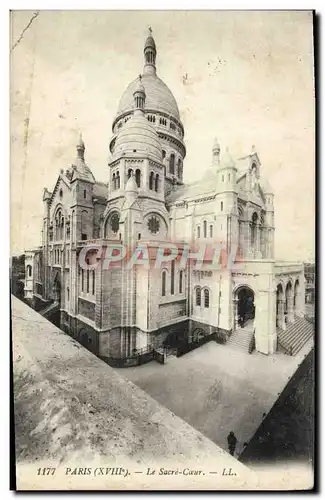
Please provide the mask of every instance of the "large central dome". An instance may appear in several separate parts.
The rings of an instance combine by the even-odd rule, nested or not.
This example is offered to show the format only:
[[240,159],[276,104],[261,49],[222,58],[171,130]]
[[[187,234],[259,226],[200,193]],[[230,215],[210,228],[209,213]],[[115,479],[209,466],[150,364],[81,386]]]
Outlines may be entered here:
[[[179,110],[175,99],[172,93],[165,83],[154,73],[152,74],[148,74],[144,73],[142,76],[142,82],[145,88],[146,98],[145,108],[147,109],[160,111],[176,118],[180,120]],[[137,78],[128,86],[119,103],[118,110],[118,115],[124,114],[126,112],[133,110],[133,105],[134,101],[133,94],[137,86],[138,78]]]
[[120,100],[117,113],[112,124],[112,135],[109,146],[110,153],[116,158],[121,155],[146,155],[164,165],[165,190],[173,189],[174,184],[183,184],[183,162],[186,155],[186,149],[184,141],[184,130],[176,100],[167,85],[157,76],[156,66],[157,48],[152,35],[152,31],[149,27],[149,33],[144,46],[144,66],[142,75],[131,82],[124,92]]

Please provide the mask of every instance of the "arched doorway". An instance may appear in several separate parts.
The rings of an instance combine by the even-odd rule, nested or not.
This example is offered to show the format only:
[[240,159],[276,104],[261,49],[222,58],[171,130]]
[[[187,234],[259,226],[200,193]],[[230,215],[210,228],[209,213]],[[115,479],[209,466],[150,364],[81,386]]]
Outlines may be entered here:
[[253,290],[247,286],[242,286],[237,289],[235,296],[236,311],[235,318],[235,328],[240,327],[249,327],[254,328],[255,310],[255,306],[254,302],[255,298]]
[[284,292],[283,287],[281,283],[280,282],[277,286],[276,293],[276,327],[284,329],[285,327],[285,311],[284,296]]
[[52,290],[53,300],[60,303],[61,297],[61,285],[59,273],[58,272],[55,276],[53,283]]

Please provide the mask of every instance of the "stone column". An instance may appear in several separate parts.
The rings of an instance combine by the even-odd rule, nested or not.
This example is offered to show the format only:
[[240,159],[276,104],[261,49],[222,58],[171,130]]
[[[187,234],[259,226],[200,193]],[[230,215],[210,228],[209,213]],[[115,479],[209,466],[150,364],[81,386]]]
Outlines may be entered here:
[[256,236],[254,253],[254,257],[258,259],[262,258],[261,247],[261,233],[262,235],[261,225],[257,224],[256,227]]
[[238,328],[239,324],[238,304],[239,301],[238,298],[234,299],[233,300],[233,304],[234,322],[234,329],[236,330]]
[[292,293],[288,296],[287,303],[287,318],[289,323],[295,322],[294,321],[294,304],[293,295]]
[[282,299],[278,300],[278,308],[277,321],[278,327],[284,330],[285,330],[286,327],[285,322],[284,305],[284,301],[285,300]]

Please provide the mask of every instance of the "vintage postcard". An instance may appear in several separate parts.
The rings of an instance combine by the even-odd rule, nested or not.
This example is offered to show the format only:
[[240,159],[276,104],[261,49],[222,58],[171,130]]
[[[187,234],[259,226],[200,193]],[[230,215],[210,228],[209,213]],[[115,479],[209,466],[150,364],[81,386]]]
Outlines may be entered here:
[[12,423],[16,481],[12,485],[16,490],[312,490],[314,486],[315,121],[314,46],[315,14],[308,11],[16,11],[10,14],[11,228],[12,386],[14,404]]

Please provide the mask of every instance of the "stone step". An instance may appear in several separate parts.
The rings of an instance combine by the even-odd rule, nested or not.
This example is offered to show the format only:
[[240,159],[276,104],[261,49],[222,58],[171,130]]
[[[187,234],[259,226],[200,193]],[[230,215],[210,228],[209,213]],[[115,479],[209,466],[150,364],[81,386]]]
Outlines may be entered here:
[[295,322],[289,324],[285,331],[284,329],[277,328],[278,341],[281,346],[286,350],[288,354],[294,355],[297,354],[306,343],[313,337],[314,333],[314,324],[310,322],[305,318],[299,318],[295,317],[297,318]]

